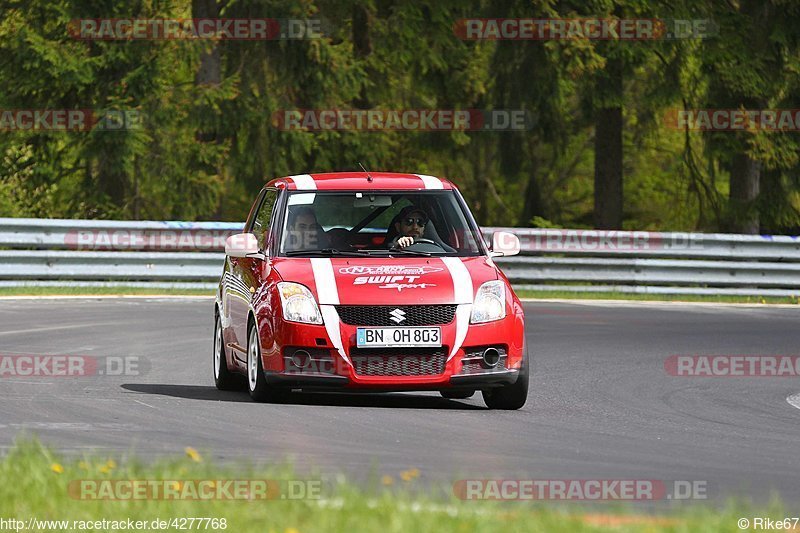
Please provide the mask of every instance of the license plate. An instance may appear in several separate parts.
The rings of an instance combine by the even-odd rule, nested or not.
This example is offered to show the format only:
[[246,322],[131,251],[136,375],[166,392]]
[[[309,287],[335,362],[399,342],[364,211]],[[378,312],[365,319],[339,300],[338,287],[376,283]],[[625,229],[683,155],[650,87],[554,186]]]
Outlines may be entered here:
[[420,346],[429,347],[441,347],[441,332],[439,327],[400,327],[398,328],[388,327],[386,328],[357,328],[357,347],[416,347]]

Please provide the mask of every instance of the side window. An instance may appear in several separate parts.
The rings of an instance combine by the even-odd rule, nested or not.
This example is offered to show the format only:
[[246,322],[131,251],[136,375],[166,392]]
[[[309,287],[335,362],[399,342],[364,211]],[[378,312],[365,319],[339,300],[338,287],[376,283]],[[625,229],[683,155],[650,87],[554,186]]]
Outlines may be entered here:
[[276,204],[278,194],[278,190],[267,190],[254,218],[252,232],[257,238],[260,248],[264,249],[266,246],[266,239],[268,235],[272,214]]

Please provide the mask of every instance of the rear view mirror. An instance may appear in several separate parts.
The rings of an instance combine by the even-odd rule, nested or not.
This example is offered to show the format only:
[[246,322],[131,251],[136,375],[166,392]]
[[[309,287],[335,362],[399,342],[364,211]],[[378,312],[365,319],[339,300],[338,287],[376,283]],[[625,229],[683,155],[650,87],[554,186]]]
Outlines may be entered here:
[[492,250],[490,255],[493,257],[512,256],[519,254],[521,247],[519,239],[515,234],[508,232],[501,231],[499,232],[495,232],[492,237]]
[[366,193],[356,193],[353,206],[356,208],[363,207],[369,207],[373,208],[380,207],[390,207],[393,203],[391,196],[383,195],[378,195]]
[[226,239],[225,248],[226,255],[230,257],[243,258],[249,255],[259,253],[258,243],[255,235],[251,233],[241,233],[230,236]]

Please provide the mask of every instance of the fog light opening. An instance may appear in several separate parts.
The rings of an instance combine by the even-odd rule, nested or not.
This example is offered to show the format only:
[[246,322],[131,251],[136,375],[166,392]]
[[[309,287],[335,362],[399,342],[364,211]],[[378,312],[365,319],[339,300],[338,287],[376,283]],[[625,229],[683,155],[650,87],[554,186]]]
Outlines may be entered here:
[[292,356],[291,359],[293,365],[298,368],[305,368],[309,366],[311,362],[311,357],[309,353],[305,350],[296,350]]
[[483,354],[482,364],[486,368],[493,368],[497,366],[500,360],[500,354],[498,350],[490,347],[485,350]]

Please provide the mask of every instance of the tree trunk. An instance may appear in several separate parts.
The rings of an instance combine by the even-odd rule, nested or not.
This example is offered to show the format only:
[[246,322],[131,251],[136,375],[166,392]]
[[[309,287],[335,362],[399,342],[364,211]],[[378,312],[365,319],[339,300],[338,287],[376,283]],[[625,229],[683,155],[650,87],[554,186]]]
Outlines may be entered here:
[[[760,191],[761,182],[761,161],[753,160],[747,153],[748,148],[747,143],[740,139],[738,144],[739,150],[734,154],[731,162],[729,199],[730,213],[730,231],[745,234],[758,234],[760,230],[760,217],[756,201]],[[752,28],[764,28],[772,26],[773,10],[769,2],[752,0],[742,2],[740,9],[752,22]],[[770,45],[769,32],[752,31],[748,34],[746,43],[754,57],[761,57],[769,51]],[[735,107],[749,109],[764,109],[768,107],[768,100],[763,94],[756,97],[739,94],[740,104]]]
[[[352,33],[354,56],[359,60],[365,60],[371,53],[372,49],[369,28],[370,13],[364,5],[357,3],[353,6],[352,19]],[[361,86],[359,95],[354,102],[354,106],[358,109],[369,109],[371,105],[367,92],[366,83]]]
[[[210,85],[219,85],[221,81],[221,59],[218,44],[212,43],[203,43],[205,47],[201,53],[200,64],[195,76],[195,86]],[[193,18],[219,18],[220,7],[216,0],[192,0],[192,10]],[[200,142],[217,142],[217,132],[215,126],[207,124],[196,133],[196,139]]]
[[[782,170],[777,168],[767,169],[762,167],[759,182],[759,191],[757,201],[759,217],[759,234],[780,234],[786,232],[786,227],[782,216],[785,208],[786,196],[791,192],[784,187],[782,180],[783,175]],[[795,229],[791,234],[797,234]]]
[[[205,48],[201,54],[200,61],[200,65],[195,77],[195,81],[196,85],[212,84],[217,86],[221,81],[221,61],[219,48],[216,43],[212,43],[209,48]],[[216,0],[192,0],[192,14],[193,18],[219,18],[220,6]]]
[[595,152],[594,175],[594,224],[597,229],[621,229],[623,214],[623,156],[622,135],[623,131],[622,96],[622,62],[618,59],[609,59],[606,71],[607,76],[601,82],[607,86],[603,87],[608,94],[610,105],[597,110],[595,116]]
[[[126,176],[124,172],[120,170],[121,166],[120,162],[113,158],[100,156],[97,162],[97,174],[98,188],[110,201],[110,202],[121,210],[124,206],[126,195]],[[114,216],[121,216],[119,213]]]
[[[221,56],[218,42],[212,41],[203,43],[203,49],[200,55],[200,63],[195,76],[195,86],[219,86],[221,82]],[[214,112],[203,112],[195,136],[196,140],[201,143],[220,143],[220,138]],[[219,18],[222,4],[216,0],[192,0],[192,15],[194,19]],[[210,174],[222,175],[222,169],[210,164],[200,163],[200,167]],[[223,194],[218,202],[214,215],[215,218],[220,218],[222,211],[222,200]]]
[[756,203],[760,188],[761,162],[752,159],[745,153],[737,153],[733,158],[730,176],[731,231],[736,233],[759,234],[759,215]]
[[528,181],[524,194],[524,203],[521,215],[516,224],[521,227],[531,227],[531,219],[535,216],[544,216],[541,194],[541,189],[539,181],[537,160],[530,155],[531,159],[531,168],[529,172]]

